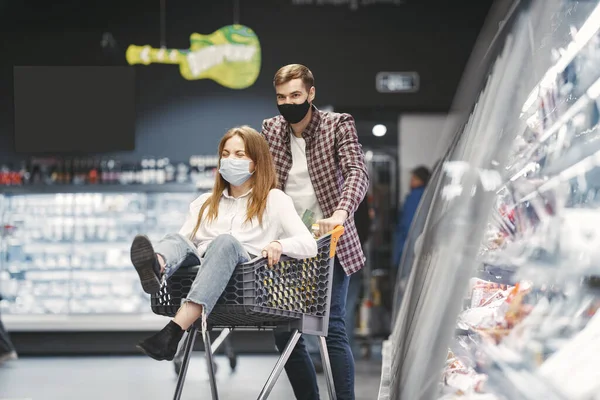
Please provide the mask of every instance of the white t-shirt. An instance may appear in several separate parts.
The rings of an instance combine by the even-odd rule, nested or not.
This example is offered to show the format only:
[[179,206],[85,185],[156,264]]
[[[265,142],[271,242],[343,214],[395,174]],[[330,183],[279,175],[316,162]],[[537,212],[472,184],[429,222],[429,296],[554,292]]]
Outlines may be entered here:
[[292,132],[290,141],[292,157],[292,164],[285,188],[285,193],[291,197],[298,215],[302,216],[306,210],[311,210],[314,214],[315,221],[323,218],[323,213],[319,205],[314,188],[310,179],[307,162],[306,151],[306,143],[304,139],[296,137]]
[[[297,259],[310,258],[317,255],[317,247],[316,242],[295,211],[293,203],[290,197],[280,190],[272,189],[269,193],[261,227],[256,217],[245,224],[248,199],[251,191],[237,198],[230,196],[226,188],[220,200],[217,219],[210,223],[203,219],[193,241],[197,246],[199,253],[203,255],[210,242],[221,234],[231,234],[242,244],[248,253],[259,256],[263,248],[271,242],[277,240],[282,244],[283,254]],[[196,224],[200,209],[212,193],[204,193],[190,204],[190,210],[187,218],[179,233],[184,236],[189,238]]]

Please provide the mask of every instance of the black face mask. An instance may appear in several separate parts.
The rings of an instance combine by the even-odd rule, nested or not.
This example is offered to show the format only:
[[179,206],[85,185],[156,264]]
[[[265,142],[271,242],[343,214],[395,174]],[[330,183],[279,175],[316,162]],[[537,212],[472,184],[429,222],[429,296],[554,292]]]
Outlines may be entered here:
[[293,124],[299,123],[307,114],[310,108],[310,104],[307,99],[304,103],[298,104],[284,104],[278,105],[278,109],[280,113],[288,123]]

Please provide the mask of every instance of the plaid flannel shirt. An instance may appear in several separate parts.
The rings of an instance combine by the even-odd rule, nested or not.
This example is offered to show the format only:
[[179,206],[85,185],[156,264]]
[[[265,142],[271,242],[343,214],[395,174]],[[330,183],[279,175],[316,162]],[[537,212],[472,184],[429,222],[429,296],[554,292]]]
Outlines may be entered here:
[[[302,135],[306,142],[306,152],[309,174],[319,204],[326,218],[330,217],[337,210],[346,210],[349,216],[344,225],[345,231],[337,246],[336,254],[347,275],[357,272],[363,267],[365,260],[354,221],[353,215],[367,192],[369,180],[363,152],[359,143],[354,120],[351,115],[320,111],[313,106],[311,120]],[[269,145],[277,173],[280,189],[284,190],[292,164],[292,157],[290,141],[291,127],[281,115],[263,121],[262,133]]]

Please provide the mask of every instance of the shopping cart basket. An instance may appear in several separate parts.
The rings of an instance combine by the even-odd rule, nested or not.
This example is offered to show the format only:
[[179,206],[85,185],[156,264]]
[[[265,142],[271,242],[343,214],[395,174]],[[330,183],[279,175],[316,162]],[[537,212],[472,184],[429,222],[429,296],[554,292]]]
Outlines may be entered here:
[[[184,356],[174,396],[174,400],[179,400],[182,393],[190,357],[198,330],[202,332],[213,400],[217,400],[218,396],[212,356],[218,346],[210,342],[209,330],[223,329],[226,334],[236,328],[276,329],[291,331],[292,335],[260,393],[258,399],[266,399],[272,390],[301,334],[309,334],[319,336],[319,345],[330,399],[336,398],[325,339],[328,329],[335,252],[337,243],[344,230],[341,226],[317,240],[318,252],[316,257],[299,260],[283,256],[278,263],[269,267],[266,259],[261,257],[237,266],[224,292],[208,317],[206,329],[202,329],[200,321],[190,327],[184,346]],[[188,293],[199,267],[180,268],[170,279],[164,282],[159,292],[151,296],[151,306],[154,313],[170,317],[174,316]]]

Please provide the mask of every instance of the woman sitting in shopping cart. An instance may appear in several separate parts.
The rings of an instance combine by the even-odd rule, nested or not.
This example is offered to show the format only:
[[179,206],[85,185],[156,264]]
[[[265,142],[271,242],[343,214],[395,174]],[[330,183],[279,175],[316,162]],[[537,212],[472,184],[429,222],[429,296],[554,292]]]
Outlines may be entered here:
[[161,331],[139,343],[138,348],[155,360],[172,360],[176,353],[179,342],[184,332],[199,318],[206,318],[225,289],[237,265],[246,262],[259,255],[268,259],[269,266],[278,262],[282,254],[299,259],[317,256],[317,243],[296,212],[291,198],[278,189],[274,167],[267,143],[259,133],[250,127],[244,126],[230,129],[219,142],[219,168],[212,192],[203,194],[191,203],[188,216],[179,232],[168,235],[153,244],[146,236],[136,235],[131,247],[131,260],[140,278],[143,289],[146,293],[153,294],[159,292],[162,280],[168,279],[180,267],[202,265],[184,302],[173,319]]

